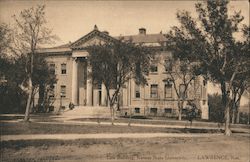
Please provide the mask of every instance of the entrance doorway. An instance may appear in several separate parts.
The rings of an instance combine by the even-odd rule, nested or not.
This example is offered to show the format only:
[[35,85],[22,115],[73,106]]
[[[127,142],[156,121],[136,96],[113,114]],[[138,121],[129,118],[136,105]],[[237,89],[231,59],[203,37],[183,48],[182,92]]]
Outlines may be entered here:
[[98,105],[99,105],[103,104],[101,103],[102,99],[102,91],[100,89],[98,92]]
[[99,105],[103,104],[101,103],[102,99],[102,84],[100,83],[98,83],[98,105]]

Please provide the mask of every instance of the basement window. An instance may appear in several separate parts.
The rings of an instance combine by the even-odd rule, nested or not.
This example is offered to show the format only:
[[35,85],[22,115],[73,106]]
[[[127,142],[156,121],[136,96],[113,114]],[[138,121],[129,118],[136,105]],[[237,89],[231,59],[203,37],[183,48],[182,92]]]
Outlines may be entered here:
[[140,108],[136,107],[135,109],[135,113],[140,113]]

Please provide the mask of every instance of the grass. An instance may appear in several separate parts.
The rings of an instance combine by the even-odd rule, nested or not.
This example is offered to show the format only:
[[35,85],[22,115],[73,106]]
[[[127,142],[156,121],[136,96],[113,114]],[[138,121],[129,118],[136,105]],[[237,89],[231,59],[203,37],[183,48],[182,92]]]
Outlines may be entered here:
[[[2,155],[1,160],[6,162],[11,161],[52,161],[56,160],[61,161],[100,161],[104,160],[109,161],[150,161],[173,161],[185,161],[189,162],[218,161],[222,162],[226,161],[239,162],[244,162],[249,161],[249,147],[248,143],[249,141],[248,137],[236,136],[229,137],[221,136],[216,137],[190,138],[157,138],[135,139],[128,139],[124,138],[118,139],[105,139],[71,140],[67,141],[61,140],[40,140],[18,141],[14,141],[2,142]],[[211,158],[215,157],[224,159],[205,159],[207,156]]]
[[200,129],[189,129],[191,128],[184,129],[178,128],[180,129],[174,128],[159,128],[145,127],[125,126],[121,126],[113,125],[115,126],[107,125],[71,125],[57,124],[35,123],[31,122],[25,123],[26,122],[10,123],[6,123],[2,122],[0,125],[1,135],[8,135],[27,134],[60,134],[68,133],[66,134],[75,133],[80,133],[84,134],[89,133],[221,133],[221,131],[220,130]]
[[[192,162],[215,161],[224,162],[224,161],[241,162],[249,161],[249,137],[241,136],[237,134],[231,137],[221,136],[186,138],[147,138],[139,139],[135,138],[103,139],[60,140],[28,140],[6,141],[1,141],[0,159],[5,162],[20,161],[36,161],[40,162],[49,161],[110,161],[114,162],[143,161],[162,161],[167,162],[171,161]],[[56,124],[28,122],[29,123],[19,122],[14,123],[0,122],[1,135],[33,134],[37,134],[82,133],[80,134],[89,133],[220,133],[220,130],[198,129],[178,129],[160,128],[144,127],[108,125],[78,125]],[[80,120],[97,121],[97,119],[76,119]],[[47,121],[46,118],[41,117],[41,118],[35,120]],[[109,121],[109,119],[103,119],[100,121]],[[223,159],[211,159],[215,157]],[[119,119],[118,121],[127,120],[125,119]],[[54,118],[49,118],[48,120],[54,120]],[[140,120],[131,119],[136,121]]]
[[65,133],[69,134],[70,133],[80,133],[84,134],[89,133],[221,133],[221,131],[220,130],[198,129],[188,129],[190,128],[185,129],[171,128],[153,128],[147,127],[121,126],[113,125],[115,126],[109,125],[73,125],[55,124],[37,123],[28,122],[30,123],[20,122],[18,122],[20,123],[1,123],[0,125],[1,135],[22,134],[56,134]]
[[0,116],[0,120],[11,120],[22,119],[25,117],[21,116]]
[[[117,118],[116,120],[115,118],[115,123],[130,123],[128,122],[139,124],[156,124],[154,125],[161,124],[176,125],[178,125],[176,124],[185,126],[188,122],[189,125],[189,122],[182,120],[184,121],[180,121],[172,119],[165,118],[165,120],[156,120],[149,118],[130,118],[132,119],[126,118]],[[110,119],[108,118],[77,118],[73,119],[70,120],[74,121],[87,121],[98,122],[96,121],[105,122],[110,122]],[[196,123],[193,124],[197,125]]]
[[[117,118],[116,120],[115,118],[115,123],[129,123],[129,120],[133,125],[133,123],[138,124],[147,124],[160,125],[158,124],[165,125],[176,125],[183,126],[190,125],[190,122],[186,120],[184,120],[180,121],[175,119],[169,118],[167,118],[159,120],[159,119],[157,120],[149,118],[130,118],[132,119],[126,118]],[[192,126],[205,127],[211,127],[224,128],[223,124],[222,123],[204,122],[194,120],[192,124]],[[110,122],[110,119],[108,118],[75,118],[70,120],[75,121],[81,121],[104,122]],[[240,124],[242,125],[231,125],[232,128],[243,128],[250,129],[250,125],[244,125]]]

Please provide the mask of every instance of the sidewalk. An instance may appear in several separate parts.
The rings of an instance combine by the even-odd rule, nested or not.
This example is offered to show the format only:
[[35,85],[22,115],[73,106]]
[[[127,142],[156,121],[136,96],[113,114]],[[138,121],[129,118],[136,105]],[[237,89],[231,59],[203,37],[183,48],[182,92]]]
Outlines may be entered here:
[[206,137],[217,136],[221,136],[224,134],[220,134],[196,133],[189,134],[185,133],[99,133],[97,134],[40,134],[20,135],[5,135],[1,136],[1,141],[20,140],[36,140],[49,139],[64,140],[68,140],[87,139],[108,139],[127,138],[148,138],[167,137],[181,137],[185,138],[192,137]]

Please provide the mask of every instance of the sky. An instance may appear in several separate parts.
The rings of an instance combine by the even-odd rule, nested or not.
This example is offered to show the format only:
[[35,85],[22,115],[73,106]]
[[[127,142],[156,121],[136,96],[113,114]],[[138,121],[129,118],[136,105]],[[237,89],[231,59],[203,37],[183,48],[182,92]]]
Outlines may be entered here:
[[[196,17],[194,5],[197,1],[192,0],[166,1],[86,1],[66,0],[46,1],[42,0],[32,1],[28,1],[0,0],[0,23],[4,22],[11,25],[13,22],[12,15],[16,14],[17,16],[22,10],[41,4],[46,4],[46,16],[48,23],[48,27],[53,28],[53,33],[57,35],[60,39],[54,46],[76,41],[78,39],[93,30],[95,23],[101,31],[107,30],[111,36],[128,35],[133,35],[138,34],[138,29],[142,27],[146,28],[148,33],[157,33],[161,32],[166,33],[169,31],[171,26],[178,25],[178,21],[176,19],[176,14],[178,10],[186,10],[191,12],[194,17]],[[240,11],[245,18],[243,22],[245,24],[249,24],[249,4],[248,0],[239,0],[237,1],[231,1],[229,5],[229,12],[233,14],[233,11]],[[209,93],[219,92],[219,89],[214,87],[210,82],[208,88]]]
[[[14,22],[11,16],[15,14],[18,15],[21,10],[40,4],[46,4],[46,17],[48,21],[48,26],[53,29],[53,33],[57,35],[61,39],[57,43],[57,45],[75,41],[92,30],[95,24],[96,24],[101,31],[106,30],[113,36],[138,34],[138,29],[141,27],[147,28],[147,33],[158,33],[162,31],[164,33],[168,32],[171,26],[178,25],[176,18],[176,12],[179,10],[188,10],[195,16],[195,10],[194,5],[197,1],[143,1],[84,1],[68,0],[58,1],[60,0],[52,1],[28,1],[0,0],[0,22],[4,22],[10,24]],[[239,11],[240,9],[245,17],[245,24],[249,24],[249,5],[248,0],[242,0],[240,1],[232,1],[229,7],[230,11],[234,10]]]

